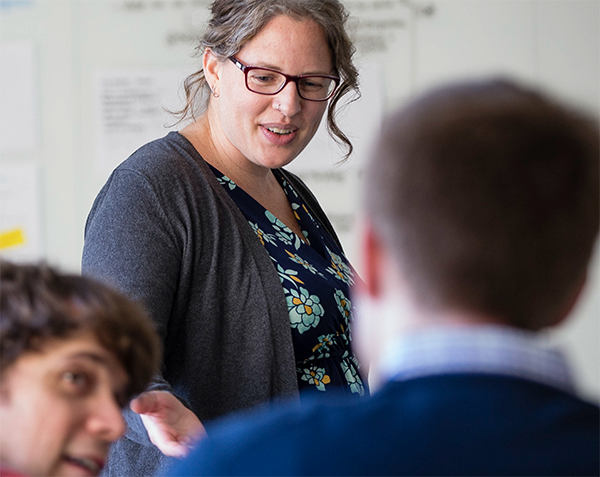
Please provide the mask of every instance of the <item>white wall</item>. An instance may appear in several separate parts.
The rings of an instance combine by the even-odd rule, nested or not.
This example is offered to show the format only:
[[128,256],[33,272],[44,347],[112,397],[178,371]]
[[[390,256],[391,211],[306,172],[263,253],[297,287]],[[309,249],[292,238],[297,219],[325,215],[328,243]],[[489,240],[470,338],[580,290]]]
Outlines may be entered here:
[[[168,116],[160,117],[156,128],[146,127],[141,135],[130,134],[129,142],[119,136],[108,136],[101,115],[103,111],[98,86],[103,77],[156,78],[162,74],[169,85],[155,89],[167,105],[176,100],[177,84],[194,68],[196,60],[190,58],[195,39],[206,19],[208,0],[0,0],[0,47],[22,41],[33,47],[36,121],[33,127],[39,139],[32,149],[12,152],[0,147],[2,164],[33,164],[40,168],[39,222],[41,229],[41,249],[31,254],[70,270],[79,270],[85,220],[94,198],[112,168],[143,142],[139,137],[164,135],[162,125]],[[346,0],[354,16],[352,26],[358,49],[357,60],[364,74],[363,98],[348,114],[345,122],[357,147],[357,156],[344,166],[334,167],[340,155],[330,148],[325,136],[319,136],[295,164],[331,215],[351,259],[356,257],[354,218],[357,207],[361,165],[384,112],[402,103],[410,96],[438,83],[469,76],[508,75],[536,85],[598,116],[600,111],[600,2],[596,0],[448,0],[426,1],[386,0]],[[596,399],[600,394],[599,261],[596,257],[584,296],[574,313],[572,320],[549,338],[564,343],[574,362],[584,391]],[[0,253],[10,256],[19,250],[7,248]]]

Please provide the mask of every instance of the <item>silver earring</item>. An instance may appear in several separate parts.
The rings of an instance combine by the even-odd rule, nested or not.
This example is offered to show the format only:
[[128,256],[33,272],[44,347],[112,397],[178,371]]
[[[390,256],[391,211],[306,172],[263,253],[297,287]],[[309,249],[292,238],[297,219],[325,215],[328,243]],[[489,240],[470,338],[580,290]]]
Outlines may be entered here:
[[220,95],[215,92],[215,88],[211,88],[212,95],[216,98],[219,98]]

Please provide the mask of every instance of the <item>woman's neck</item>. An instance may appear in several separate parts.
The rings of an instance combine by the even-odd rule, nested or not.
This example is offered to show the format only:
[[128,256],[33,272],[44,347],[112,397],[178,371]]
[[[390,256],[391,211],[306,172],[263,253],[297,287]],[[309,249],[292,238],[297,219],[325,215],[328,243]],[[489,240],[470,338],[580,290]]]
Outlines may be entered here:
[[242,157],[233,157],[223,143],[222,137],[211,127],[208,112],[179,132],[188,139],[204,160],[229,178],[256,200],[267,208],[274,196],[281,192],[281,187],[270,169],[265,167],[254,164]]

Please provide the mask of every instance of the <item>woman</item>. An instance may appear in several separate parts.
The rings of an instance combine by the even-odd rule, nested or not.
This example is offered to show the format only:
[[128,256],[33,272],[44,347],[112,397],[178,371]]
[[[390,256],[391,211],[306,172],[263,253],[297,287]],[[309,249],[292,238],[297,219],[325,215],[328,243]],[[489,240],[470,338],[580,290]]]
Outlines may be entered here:
[[351,61],[353,48],[344,30],[346,13],[339,0],[218,0],[213,3],[211,20],[199,47],[203,58],[203,69],[186,80],[188,102],[182,113],[194,119],[182,130],[142,147],[116,169],[98,196],[88,219],[83,260],[83,272],[103,277],[146,305],[164,341],[164,363],[161,378],[131,406],[141,417],[130,412],[128,434],[113,449],[109,465],[117,475],[150,475],[165,463],[163,454],[177,456],[185,453],[189,437],[202,430],[201,422],[280,397],[294,396],[304,388],[323,393],[333,388],[362,396],[365,391],[350,344],[350,314],[349,287],[355,279],[330,224],[313,196],[298,178],[283,170],[312,139],[329,104],[328,122],[331,132],[352,150],[348,140],[335,125],[335,105],[349,90],[357,90],[357,73]]

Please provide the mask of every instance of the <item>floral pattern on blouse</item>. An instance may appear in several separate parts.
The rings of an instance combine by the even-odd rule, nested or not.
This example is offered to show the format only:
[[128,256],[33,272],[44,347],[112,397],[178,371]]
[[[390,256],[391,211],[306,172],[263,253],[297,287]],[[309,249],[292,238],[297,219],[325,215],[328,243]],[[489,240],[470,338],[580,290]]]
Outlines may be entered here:
[[256,224],[249,221],[249,223],[261,242],[264,247],[265,241],[274,246],[277,246],[277,242],[275,234],[266,233]]
[[287,306],[296,360],[299,389],[324,392],[331,388],[342,389],[348,393],[363,396],[367,391],[360,374],[360,368],[351,348],[351,327],[353,307],[349,298],[350,286],[354,284],[354,272],[335,241],[314,218],[295,190],[277,170],[272,170],[286,194],[295,217],[304,237],[304,241],[279,219],[256,201],[232,181],[211,166],[218,180],[246,218],[250,226],[272,259],[281,282]]
[[325,368],[319,368],[315,366],[311,366],[310,368],[306,368],[302,369],[301,379],[308,382],[308,384],[314,385],[319,391],[325,391],[325,384],[329,384],[331,382],[331,378],[326,374]]
[[237,186],[233,181],[226,176],[222,175],[217,177],[218,182],[222,185],[227,187],[231,190],[235,189]]
[[346,262],[338,255],[334,253],[328,248],[326,249],[329,254],[331,259],[331,266],[326,269],[327,271],[338,279],[349,285],[354,285],[353,275],[352,271]]
[[290,321],[292,328],[296,328],[301,335],[303,333],[312,327],[316,327],[319,323],[320,319],[324,314],[324,310],[320,303],[320,298],[316,295],[311,295],[305,288],[299,287],[299,290],[290,290],[284,289],[290,317]]

